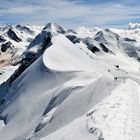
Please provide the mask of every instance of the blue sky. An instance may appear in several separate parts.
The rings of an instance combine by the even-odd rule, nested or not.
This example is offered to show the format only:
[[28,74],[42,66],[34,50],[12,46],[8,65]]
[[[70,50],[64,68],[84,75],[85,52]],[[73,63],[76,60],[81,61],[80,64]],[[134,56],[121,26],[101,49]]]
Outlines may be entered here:
[[10,23],[11,24],[23,24],[44,25],[49,22],[55,22],[64,26],[67,27],[88,26],[92,27],[93,26],[105,27],[112,26],[122,26],[126,25],[130,22],[140,22],[140,1],[138,0],[0,0],[0,24]]

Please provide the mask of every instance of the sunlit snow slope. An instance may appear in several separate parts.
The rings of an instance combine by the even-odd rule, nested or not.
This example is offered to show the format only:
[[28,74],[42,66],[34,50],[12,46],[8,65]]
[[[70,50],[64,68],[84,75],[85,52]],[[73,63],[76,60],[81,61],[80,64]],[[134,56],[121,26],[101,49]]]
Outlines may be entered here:
[[[30,44],[22,55],[20,66],[14,74],[4,83],[0,85],[0,118],[1,122],[0,133],[0,137],[4,140],[119,140],[140,140],[140,123],[139,119],[140,115],[140,82],[139,43],[137,39],[127,38],[121,34],[126,31],[116,30],[119,34],[114,33],[115,29],[100,30],[101,29],[86,29],[82,27],[75,31],[67,31],[57,24],[49,23],[43,29]],[[86,35],[88,31],[89,36]]]

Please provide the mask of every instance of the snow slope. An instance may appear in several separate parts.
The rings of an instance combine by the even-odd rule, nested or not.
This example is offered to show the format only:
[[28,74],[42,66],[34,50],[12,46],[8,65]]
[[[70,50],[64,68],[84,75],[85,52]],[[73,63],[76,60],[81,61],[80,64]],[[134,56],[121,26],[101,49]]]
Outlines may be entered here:
[[140,130],[139,125],[140,127],[139,117],[140,113],[139,110],[140,106],[139,101],[139,93],[140,87],[138,83],[134,81],[130,80],[126,80],[109,95],[91,109],[84,115],[75,120],[67,126],[66,126],[42,139],[40,140],[54,140],[52,139],[59,140],[61,139],[66,140],[74,140],[78,139],[85,140],[85,139],[92,140],[102,139],[109,140],[131,140],[129,139],[135,140],[139,140],[140,136]]
[[[99,72],[101,68],[98,66],[97,62],[91,61],[91,58],[78,48],[71,47],[69,52],[76,60],[78,55],[80,55],[75,66],[75,63],[71,64],[71,68],[66,70],[65,71],[65,67],[67,67],[67,61],[64,61],[70,59],[66,54],[63,59],[63,66],[61,57],[59,57],[59,52],[55,53],[55,56],[58,56],[56,63],[59,62],[54,69],[52,70],[49,60],[47,64],[47,60],[54,58],[54,53],[50,53],[50,51],[54,52],[53,48],[55,47],[62,50],[60,52],[64,51],[64,54],[67,53],[67,44],[72,43],[62,35],[58,35],[52,39],[54,41],[53,46],[46,50],[42,59],[42,56],[30,67],[13,83],[9,91],[11,92],[10,97],[11,102],[9,102],[9,93],[5,98],[7,106],[1,115],[3,118],[6,114],[6,122],[8,122],[5,127],[1,130],[0,135],[2,137],[6,140],[12,138],[23,138],[33,131],[41,121],[42,115],[46,108],[49,108],[49,103],[54,97],[58,98],[55,106],[57,106],[63,101],[65,105],[69,103],[66,101],[66,99],[73,103],[71,100],[79,100],[80,96],[84,98],[84,94],[88,93],[87,99],[83,99],[83,106],[84,110],[82,109],[77,112],[73,110],[74,103],[70,108],[75,112],[73,114],[66,122],[72,121],[75,117],[83,114],[87,110],[85,104],[89,100],[88,98],[92,92],[92,88],[87,89],[86,85],[90,85],[93,81],[93,86],[96,80],[102,76],[92,68],[92,65],[96,66]],[[81,63],[81,59],[86,62],[88,60],[90,61],[85,66]],[[55,130],[51,124],[47,127],[50,127],[50,132]],[[117,84],[113,84],[109,89],[111,90]],[[17,129],[21,129],[22,127],[22,131],[17,134]],[[105,77],[103,84],[109,81]],[[65,39],[65,47],[61,41]],[[109,75],[105,69],[103,73],[107,75]],[[62,126],[65,125],[65,121],[62,121]],[[65,91],[68,91],[67,95],[64,95]],[[59,40],[60,45],[56,46]],[[77,109],[82,105],[78,104]],[[102,93],[102,96],[105,96],[105,93]],[[59,115],[62,114],[60,109]],[[60,69],[61,65],[64,69]],[[46,56],[46,53],[51,54]],[[60,115],[58,118],[62,119]],[[74,97],[69,95],[75,95]],[[17,112],[17,116],[15,113],[13,112]],[[28,111],[27,108],[27,103],[28,105]],[[77,94],[82,94],[78,96]],[[57,124],[55,125],[59,128]],[[23,120],[20,122],[18,121]],[[32,71],[29,70],[32,69]],[[91,90],[91,92],[88,91]],[[103,67],[102,70],[103,72]],[[63,104],[62,107],[63,109]]]
[[[130,57],[130,52],[137,52],[137,50],[139,43],[120,35],[122,35],[124,31],[118,29],[119,35],[113,32],[114,29],[97,31],[82,29],[82,33],[82,34],[91,33],[88,38],[81,35],[81,33],[67,32],[63,28],[56,24],[49,23],[44,28],[34,39],[23,54],[31,54],[35,55],[35,58],[19,75],[19,71],[14,72],[16,77],[14,80],[9,79],[0,86],[0,121],[1,119],[0,138],[7,140],[62,140],[114,140],[118,139],[127,140],[137,140],[140,138],[139,131],[139,115],[140,73],[140,64],[136,53],[132,53]],[[75,43],[66,36],[68,35],[73,35],[80,39],[80,41]],[[30,58],[26,58],[29,55],[23,55],[28,61],[23,61],[22,66],[26,62],[30,62]],[[98,53],[93,51],[96,46],[99,50]],[[49,42],[45,41],[49,36]],[[41,50],[40,55],[37,54]]]

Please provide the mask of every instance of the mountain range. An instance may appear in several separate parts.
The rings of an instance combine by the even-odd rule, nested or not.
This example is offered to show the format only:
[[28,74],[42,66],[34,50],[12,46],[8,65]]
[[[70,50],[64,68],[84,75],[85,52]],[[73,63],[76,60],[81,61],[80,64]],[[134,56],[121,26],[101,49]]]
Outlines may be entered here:
[[55,23],[49,23],[44,26],[29,26],[15,25],[17,26],[8,25],[0,27],[0,139],[5,140],[119,140],[140,140],[140,123],[139,119],[140,115],[140,31],[139,24],[129,24],[128,29],[119,29],[115,28],[103,29],[97,27],[93,28],[80,27],[76,29],[66,29]]

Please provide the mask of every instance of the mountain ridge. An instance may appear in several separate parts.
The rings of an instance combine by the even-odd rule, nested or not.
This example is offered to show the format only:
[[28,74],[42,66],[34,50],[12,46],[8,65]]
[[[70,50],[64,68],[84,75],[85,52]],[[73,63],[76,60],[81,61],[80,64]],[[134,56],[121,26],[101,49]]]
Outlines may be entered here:
[[[36,34],[22,53],[14,62],[14,71],[0,86],[0,120],[1,124],[0,133],[0,137],[5,140],[9,140],[13,139],[18,140],[45,140],[50,139],[62,140],[60,139],[69,140],[77,139],[86,140],[97,140],[102,139],[106,140],[110,139],[117,140],[115,138],[126,139],[134,135],[135,138],[139,138],[139,129],[136,125],[140,126],[137,116],[139,116],[139,92],[136,92],[133,86],[139,91],[140,87],[139,85],[140,81],[139,72],[140,68],[139,57],[139,31],[134,34],[136,30],[112,29],[87,29],[83,28],[77,31],[63,29],[60,25],[53,23],[49,23],[39,31],[34,31]],[[125,115],[125,111],[127,111],[131,114],[134,112],[134,117],[126,119]],[[112,128],[117,126],[115,126],[114,122],[122,123],[122,127],[119,127],[121,131]],[[28,28],[18,26],[18,30],[26,29],[25,34],[27,34]],[[129,129],[133,129],[132,133],[127,133],[126,127]],[[130,126],[129,122],[133,123],[133,118],[135,121],[134,126]],[[4,71],[8,73],[9,66]],[[132,33],[131,38],[126,35]],[[127,107],[128,107],[132,106],[129,112]],[[134,91],[135,95],[133,98],[133,92]],[[128,100],[130,103],[126,104]],[[118,113],[117,115],[114,110]],[[113,115],[117,117],[112,117]]]

